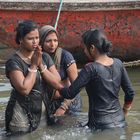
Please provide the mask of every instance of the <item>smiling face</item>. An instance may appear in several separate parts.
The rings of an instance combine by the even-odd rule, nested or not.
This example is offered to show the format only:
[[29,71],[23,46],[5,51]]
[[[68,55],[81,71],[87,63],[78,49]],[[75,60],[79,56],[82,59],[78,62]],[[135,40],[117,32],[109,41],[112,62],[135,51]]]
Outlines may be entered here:
[[25,48],[24,49],[28,50],[29,51],[34,51],[38,45],[39,43],[39,33],[38,29],[34,29],[34,30],[29,32],[29,33],[24,36],[25,37],[21,39],[21,46]]
[[55,32],[52,32],[48,34],[45,39],[43,46],[44,51],[50,54],[54,53],[56,50],[58,46],[58,38]]

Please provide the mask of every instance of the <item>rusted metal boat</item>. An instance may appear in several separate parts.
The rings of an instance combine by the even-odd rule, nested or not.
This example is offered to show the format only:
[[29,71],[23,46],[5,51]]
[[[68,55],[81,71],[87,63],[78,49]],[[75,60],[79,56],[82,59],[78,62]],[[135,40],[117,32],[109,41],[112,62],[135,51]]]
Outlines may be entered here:
[[58,0],[48,1],[50,0],[40,0],[42,1],[34,0],[0,0],[0,46],[2,49],[2,46],[15,47],[16,45],[14,39],[14,29],[18,21],[25,19],[31,19],[37,22],[41,26],[45,24],[49,24],[55,26],[58,13],[60,11],[60,16],[57,24],[57,28],[60,38],[60,45],[64,48],[68,49],[73,53],[76,58],[78,62],[84,62],[80,60],[83,56],[82,51],[83,45],[81,42],[81,36],[83,32],[91,28],[99,28],[104,29],[108,37],[113,43],[113,48],[112,52],[113,56],[118,57],[125,61],[129,61],[136,60],[140,59],[140,0],[63,0],[61,11],[60,8],[60,1]]

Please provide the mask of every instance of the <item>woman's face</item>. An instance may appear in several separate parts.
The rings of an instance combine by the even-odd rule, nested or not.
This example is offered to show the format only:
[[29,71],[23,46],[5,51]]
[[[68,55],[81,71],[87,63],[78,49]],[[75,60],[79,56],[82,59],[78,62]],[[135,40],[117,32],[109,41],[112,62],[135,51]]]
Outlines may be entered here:
[[36,29],[32,31],[25,35],[25,37],[21,40],[21,44],[23,48],[24,47],[26,50],[30,51],[34,51],[38,45],[39,43],[39,33],[38,29]]
[[49,33],[46,38],[44,42],[43,48],[45,52],[49,53],[50,54],[54,53],[56,50],[58,46],[58,38],[55,32],[51,32],[53,33]]

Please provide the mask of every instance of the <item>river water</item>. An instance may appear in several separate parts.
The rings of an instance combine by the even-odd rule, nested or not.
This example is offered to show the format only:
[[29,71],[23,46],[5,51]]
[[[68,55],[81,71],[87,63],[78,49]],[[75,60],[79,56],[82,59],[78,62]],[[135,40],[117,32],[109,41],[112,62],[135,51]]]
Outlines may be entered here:
[[[4,124],[4,113],[7,102],[9,98],[11,87],[8,80],[5,76],[4,71],[4,66],[0,64],[0,140],[93,140],[91,139],[98,140],[140,140],[140,107],[139,103],[140,99],[140,67],[136,67],[128,68],[127,69],[129,75],[136,93],[131,111],[129,113],[126,119],[128,124],[128,127],[124,129],[118,129],[102,131],[92,132],[86,127],[78,127],[79,123],[83,122],[83,123],[87,121],[88,101],[87,96],[84,89],[81,91],[81,95],[83,100],[83,111],[77,116],[66,116],[60,117],[60,122],[58,125],[52,126],[46,126],[45,124],[45,120],[42,120],[39,128],[35,131],[29,134],[23,135],[24,136],[19,136],[5,137]],[[122,105],[123,103],[123,97],[124,95],[122,91],[120,91],[120,99]]]

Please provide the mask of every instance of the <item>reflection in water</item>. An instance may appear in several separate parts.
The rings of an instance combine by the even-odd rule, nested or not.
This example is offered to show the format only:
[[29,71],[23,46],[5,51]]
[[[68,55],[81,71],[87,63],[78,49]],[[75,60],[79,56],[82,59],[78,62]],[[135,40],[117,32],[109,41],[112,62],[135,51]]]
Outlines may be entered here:
[[[83,101],[83,111],[79,116],[75,117],[65,116],[59,118],[62,120],[60,124],[56,126],[45,126],[45,120],[42,120],[41,123],[40,128],[39,128],[35,131],[29,134],[22,136],[8,137],[4,137],[5,133],[4,128],[4,113],[7,101],[8,101],[11,88],[11,87],[8,81],[4,76],[5,75],[0,75],[0,140],[94,140],[140,140],[140,109],[139,105],[140,97],[140,68],[135,68],[130,69],[127,69],[134,88],[136,92],[136,94],[132,108],[132,109],[129,113],[126,119],[128,123],[128,127],[124,129],[119,129],[94,132],[94,133],[89,130],[88,127],[80,128],[76,125],[80,123],[78,122],[85,122],[87,121],[87,117],[88,101],[87,96],[84,89],[81,93]],[[123,104],[123,99],[124,93],[123,95],[121,90],[120,94],[120,98]]]

